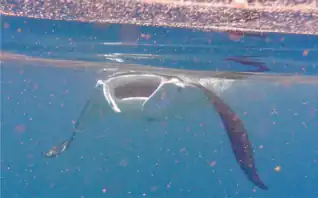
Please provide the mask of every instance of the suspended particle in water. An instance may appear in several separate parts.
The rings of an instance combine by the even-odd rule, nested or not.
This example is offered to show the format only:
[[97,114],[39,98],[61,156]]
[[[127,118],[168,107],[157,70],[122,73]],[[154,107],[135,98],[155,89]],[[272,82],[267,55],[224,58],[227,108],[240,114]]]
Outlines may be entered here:
[[106,193],[107,191],[106,187],[105,189],[104,187],[102,190],[103,193]]
[[303,101],[302,104],[304,105],[306,105],[310,102],[306,101]]
[[171,182],[170,182],[166,185],[166,189],[170,189],[171,187]]
[[15,128],[15,131],[19,133],[24,133],[26,130],[25,126],[23,124],[19,124],[21,125],[17,125]]
[[182,153],[186,151],[186,148],[181,148],[180,151]]
[[148,40],[152,37],[151,36],[150,34],[141,34],[141,38],[146,39],[144,40]]
[[4,28],[9,28],[11,26],[7,23],[4,23]]
[[303,52],[303,56],[307,56],[309,52],[309,50],[304,50]]
[[154,192],[160,187],[156,186],[152,186],[154,187],[151,187],[150,191],[153,192]]
[[212,167],[216,165],[216,161],[212,161],[211,163],[210,161],[210,166]]
[[121,168],[122,167],[126,167],[128,164],[129,163],[125,160],[121,160],[120,163]]
[[278,115],[278,111],[277,113],[276,109],[272,109],[271,115]]
[[37,83],[33,83],[33,89],[32,87],[33,92],[34,90],[38,90],[39,89],[39,85]]
[[277,166],[274,168],[275,172],[280,172],[281,171],[281,167],[279,166]]
[[228,34],[228,38],[233,41],[238,42],[236,41],[240,41],[243,36],[243,34],[236,32],[229,32]]

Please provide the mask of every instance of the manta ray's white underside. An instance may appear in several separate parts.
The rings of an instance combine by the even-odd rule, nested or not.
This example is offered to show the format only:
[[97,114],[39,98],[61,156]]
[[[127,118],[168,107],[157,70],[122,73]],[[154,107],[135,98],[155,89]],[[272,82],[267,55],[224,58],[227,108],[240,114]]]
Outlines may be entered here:
[[126,117],[134,119],[146,119],[161,120],[174,117],[181,117],[191,112],[196,109],[212,107],[206,96],[201,89],[194,85],[196,83],[212,88],[215,93],[219,94],[231,86],[233,80],[212,78],[204,79],[194,79],[183,76],[182,78],[176,77],[167,77],[164,75],[141,73],[117,73],[105,80],[98,80],[92,94],[87,107],[78,120],[77,130],[81,130],[95,124],[99,119],[101,112],[105,117],[109,116],[113,113]]
[[[190,84],[181,81],[177,78],[167,78],[150,74],[136,75],[131,74],[127,75],[118,76],[115,78],[111,78],[105,81],[99,80],[96,85],[101,90],[103,90],[103,94],[108,104],[115,113],[119,113],[127,115],[132,115],[134,118],[141,117],[156,119],[161,119],[167,116],[171,116],[181,114],[194,108],[199,108],[200,106],[207,105],[208,101],[202,90]],[[130,89],[126,88],[131,85]]]

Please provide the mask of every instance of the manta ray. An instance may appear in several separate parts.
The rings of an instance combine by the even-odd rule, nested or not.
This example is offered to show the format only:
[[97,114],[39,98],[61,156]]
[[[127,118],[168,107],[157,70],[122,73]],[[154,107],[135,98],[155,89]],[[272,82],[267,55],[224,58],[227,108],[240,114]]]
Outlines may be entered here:
[[254,184],[265,191],[269,188],[262,182],[259,176],[255,164],[253,154],[253,149],[248,137],[246,130],[243,123],[231,108],[217,94],[200,83],[182,79],[176,76],[172,76],[155,73],[144,72],[122,72],[113,74],[106,80],[98,80],[91,98],[87,101],[81,112],[79,117],[76,122],[71,137],[44,153],[44,157],[55,157],[60,155],[67,150],[75,139],[77,133],[85,124],[89,111],[107,106],[111,108],[113,112],[117,113],[130,115],[135,118],[139,116],[145,118],[150,122],[158,120],[175,112],[187,111],[187,106],[194,105],[204,105],[208,104],[212,105],[222,120],[223,124],[231,145],[233,153],[238,164],[249,180]]

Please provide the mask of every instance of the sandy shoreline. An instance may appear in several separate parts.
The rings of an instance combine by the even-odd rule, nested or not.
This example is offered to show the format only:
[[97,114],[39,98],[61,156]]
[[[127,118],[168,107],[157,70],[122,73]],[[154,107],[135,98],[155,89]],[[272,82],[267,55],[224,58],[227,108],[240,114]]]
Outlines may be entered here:
[[105,23],[131,24],[149,26],[159,26],[198,29],[205,31],[233,31],[266,32],[273,32],[318,35],[318,11],[316,1],[312,0],[306,0],[300,3],[296,0],[292,1],[272,0],[274,1],[251,1],[248,3],[243,0],[228,1],[212,0],[201,2],[197,2],[162,0],[126,1],[124,0],[117,1],[111,0],[84,0],[80,1],[64,0],[47,0],[35,1],[28,0],[15,4],[4,3],[0,7],[0,13],[4,15],[17,16],[45,19],[88,22]]

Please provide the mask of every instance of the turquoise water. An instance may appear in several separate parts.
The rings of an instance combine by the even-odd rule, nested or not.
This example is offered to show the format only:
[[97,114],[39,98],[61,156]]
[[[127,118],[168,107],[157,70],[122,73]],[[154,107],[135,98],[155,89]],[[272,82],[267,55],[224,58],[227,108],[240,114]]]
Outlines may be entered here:
[[[84,23],[42,20],[3,16],[1,23],[2,37],[1,92],[1,197],[45,198],[56,197],[74,198],[123,197],[243,197],[263,198],[272,197],[287,198],[318,197],[318,147],[317,143],[318,135],[318,73],[318,36],[270,34],[239,36],[216,32],[201,32],[197,30]],[[212,107],[199,105],[185,106],[190,109],[178,117],[149,122],[138,118],[127,118],[113,112],[102,116],[98,115],[96,122],[85,126],[86,130],[78,136],[71,148],[57,158],[46,158],[41,154],[57,143],[69,137],[73,125],[99,79],[105,79],[116,71],[142,71],[148,73],[159,72],[171,75],[191,77],[209,81],[208,86],[214,89],[225,102],[230,105],[243,122],[254,148],[254,159],[260,176],[269,189],[265,191],[254,186],[243,173],[235,160],[229,141],[219,116]]]

